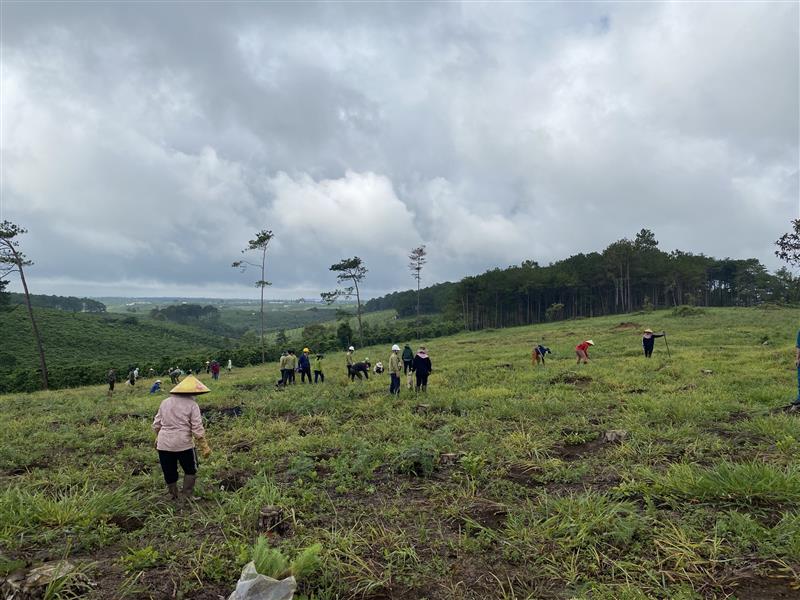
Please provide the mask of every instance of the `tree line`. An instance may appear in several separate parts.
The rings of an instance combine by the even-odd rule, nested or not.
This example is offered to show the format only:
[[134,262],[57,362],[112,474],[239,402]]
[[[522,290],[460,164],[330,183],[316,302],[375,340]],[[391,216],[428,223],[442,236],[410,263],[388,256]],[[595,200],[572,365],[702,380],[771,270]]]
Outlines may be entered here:
[[[31,294],[30,298],[32,306],[38,308],[47,308],[69,312],[100,313],[105,313],[107,308],[105,304],[99,301],[88,298],[81,298],[70,296],[47,295]],[[7,303],[11,305],[25,305],[25,296],[21,293],[8,293]]]
[[[721,259],[679,250],[668,252],[661,250],[652,231],[643,228],[633,239],[624,238],[612,243],[601,252],[580,253],[543,267],[531,259],[505,269],[496,268],[479,275],[466,277],[455,284],[446,283],[423,289],[420,296],[424,307],[460,322],[463,329],[470,330],[523,325],[569,318],[589,317],[677,306],[685,304],[703,306],[752,306],[768,302],[791,304],[800,302],[800,279],[784,267],[771,274],[758,259]],[[367,310],[394,308],[401,314],[408,313],[416,291],[409,289],[367,302]]]

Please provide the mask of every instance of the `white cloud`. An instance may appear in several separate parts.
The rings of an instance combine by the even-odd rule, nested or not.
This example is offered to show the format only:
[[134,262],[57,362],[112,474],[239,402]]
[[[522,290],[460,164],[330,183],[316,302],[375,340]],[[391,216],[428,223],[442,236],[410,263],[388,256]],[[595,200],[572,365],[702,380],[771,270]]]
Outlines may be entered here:
[[152,294],[152,287],[240,286],[249,280],[228,266],[255,231],[270,227],[277,234],[270,261],[271,292],[331,289],[335,283],[329,265],[355,253],[367,261],[371,289],[378,292],[410,286],[405,254],[417,243],[429,244],[428,279],[448,279],[530,258],[546,263],[577,251],[591,251],[648,226],[665,246],[723,256],[755,256],[774,266],[771,244],[798,213],[799,60],[797,3],[481,4],[330,6],[241,5],[229,10],[201,4],[190,14],[166,4],[133,11],[123,5],[35,8],[19,3],[4,8],[2,103],[3,214],[29,227],[26,250],[38,262],[30,275],[57,292],[83,280],[88,293],[115,285]]

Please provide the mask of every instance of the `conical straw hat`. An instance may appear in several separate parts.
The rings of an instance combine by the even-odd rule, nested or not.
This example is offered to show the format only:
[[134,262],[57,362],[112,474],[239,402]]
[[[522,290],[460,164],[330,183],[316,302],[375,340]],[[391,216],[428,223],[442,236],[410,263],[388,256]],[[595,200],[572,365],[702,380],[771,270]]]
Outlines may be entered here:
[[170,391],[170,393],[177,394],[187,394],[196,395],[210,392],[209,388],[205,386],[202,382],[192,375],[189,375],[173,388]]

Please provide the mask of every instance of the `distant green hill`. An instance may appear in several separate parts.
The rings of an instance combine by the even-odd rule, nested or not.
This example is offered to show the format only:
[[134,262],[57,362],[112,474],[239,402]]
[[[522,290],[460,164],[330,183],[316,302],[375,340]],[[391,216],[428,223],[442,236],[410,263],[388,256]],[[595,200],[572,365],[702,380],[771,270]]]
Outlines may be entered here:
[[[35,307],[48,308],[71,312],[79,312],[102,313],[106,312],[106,305],[96,300],[84,297],[80,298],[72,296],[63,296],[51,295],[33,294],[30,296],[31,304]],[[23,304],[25,300],[24,294],[20,293],[8,293],[8,299],[10,304]]]
[[[53,387],[64,387],[102,380],[101,374],[115,366],[123,377],[133,363],[146,370],[151,366],[160,371],[166,368],[168,363],[183,359],[183,365],[187,366],[224,345],[224,338],[190,327],[151,319],[143,316],[73,313],[52,309],[36,308],[35,312],[44,343],[48,367]],[[38,361],[27,312],[19,305],[0,314],[0,390],[30,390],[39,388]]]

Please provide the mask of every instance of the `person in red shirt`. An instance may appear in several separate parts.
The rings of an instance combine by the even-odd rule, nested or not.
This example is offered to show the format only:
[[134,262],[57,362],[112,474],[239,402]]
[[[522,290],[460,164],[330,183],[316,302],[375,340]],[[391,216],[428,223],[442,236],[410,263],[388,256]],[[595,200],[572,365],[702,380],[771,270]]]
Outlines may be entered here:
[[577,364],[580,364],[582,361],[585,365],[589,361],[588,352],[588,348],[594,345],[594,342],[591,340],[587,340],[576,346]]

